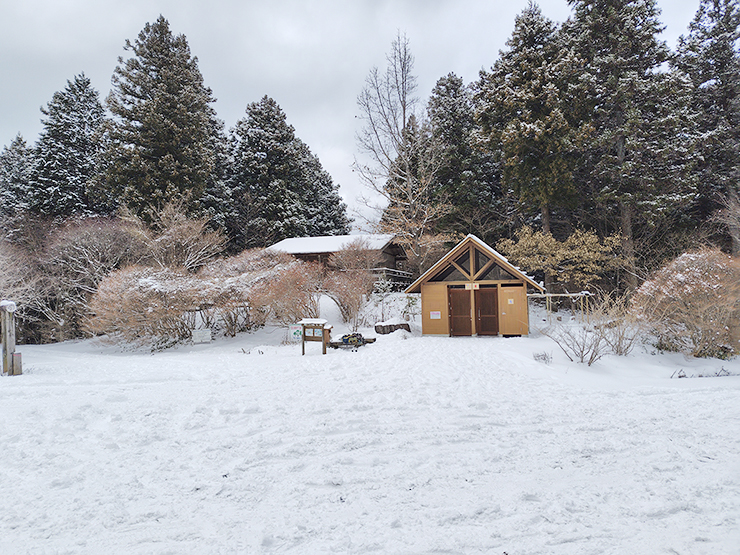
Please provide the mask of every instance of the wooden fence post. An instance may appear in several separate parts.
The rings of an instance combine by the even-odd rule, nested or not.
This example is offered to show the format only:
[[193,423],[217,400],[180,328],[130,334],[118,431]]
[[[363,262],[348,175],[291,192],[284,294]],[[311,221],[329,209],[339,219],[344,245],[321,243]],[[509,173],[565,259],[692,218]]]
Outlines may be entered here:
[[4,300],[0,302],[0,313],[2,340],[2,369],[3,374],[12,375],[20,375],[22,372],[21,356],[15,354],[15,321],[14,314],[16,310],[16,305],[13,301]]

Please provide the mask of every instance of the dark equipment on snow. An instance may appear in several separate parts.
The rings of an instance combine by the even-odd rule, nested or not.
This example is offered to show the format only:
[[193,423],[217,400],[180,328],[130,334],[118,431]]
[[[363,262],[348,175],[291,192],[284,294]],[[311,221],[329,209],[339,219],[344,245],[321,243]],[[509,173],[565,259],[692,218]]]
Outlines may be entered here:
[[365,338],[359,333],[352,333],[350,334],[343,335],[339,341],[330,342],[330,346],[335,349],[340,347],[349,348],[353,351],[355,351],[363,345],[375,342],[375,338]]

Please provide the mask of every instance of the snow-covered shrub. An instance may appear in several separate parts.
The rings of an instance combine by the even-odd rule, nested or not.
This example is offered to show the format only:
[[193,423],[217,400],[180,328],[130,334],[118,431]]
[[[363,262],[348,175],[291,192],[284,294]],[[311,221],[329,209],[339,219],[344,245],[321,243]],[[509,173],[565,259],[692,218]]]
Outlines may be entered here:
[[62,225],[50,227],[43,246],[34,252],[35,259],[32,263],[36,270],[37,302],[29,308],[35,313],[35,321],[24,330],[28,340],[39,342],[55,341],[78,337],[82,334],[82,322],[87,312],[87,303],[105,276],[115,269],[138,262],[146,256],[146,247],[129,224],[114,218],[98,217],[69,220]]
[[317,317],[322,269],[316,265],[301,262],[287,254],[261,250],[251,250],[229,259],[212,261],[195,275],[183,269],[131,267],[113,273],[102,282],[90,305],[92,315],[87,325],[87,331],[94,335],[109,334],[127,341],[151,341],[154,346],[161,347],[190,339],[193,328],[206,327],[220,331],[229,336],[263,325],[270,317],[282,323],[293,323],[303,317]]
[[562,288],[572,291],[588,289],[614,272],[624,261],[618,256],[619,246],[619,236],[611,236],[601,239],[592,231],[577,230],[564,241],[559,241],[549,233],[534,230],[526,225],[517,232],[517,242],[507,238],[498,242],[497,248],[513,262],[528,272],[544,272],[546,278],[556,280]]
[[[292,323],[306,317],[316,317],[318,313],[318,301],[321,288],[322,268],[315,264],[301,262],[288,254],[267,249],[252,249],[230,258],[215,260],[204,267],[197,275],[201,278],[217,282],[223,287],[235,288],[240,296],[248,300],[250,325],[263,325],[270,317],[282,323]],[[236,321],[244,317],[243,310],[236,306],[235,311],[229,315]],[[218,306],[229,305],[225,301]]]
[[408,294],[405,299],[404,306],[402,310],[402,316],[404,320],[411,320],[421,316],[421,309],[420,294]]
[[27,324],[26,320],[34,319],[33,309],[39,306],[42,301],[42,282],[38,273],[34,270],[28,257],[24,251],[5,242],[0,240],[0,300],[6,299],[16,302],[17,308],[16,317],[22,329],[23,324]]
[[738,333],[740,314],[740,262],[714,248],[705,248],[698,251],[683,254],[660,270],[639,288],[633,299],[633,309],[648,326],[657,339],[657,348],[682,352],[698,357],[713,357],[724,358],[737,354],[740,349]]
[[324,279],[324,289],[326,293],[338,306],[344,323],[350,325],[353,331],[357,331],[361,324],[360,318],[361,310],[366,301],[368,295],[372,290],[374,279],[368,270],[359,270],[337,271],[329,272]]
[[608,353],[624,356],[630,353],[641,334],[642,328],[638,320],[630,310],[626,297],[604,294],[590,298],[588,306],[582,314],[575,316],[569,321],[559,319],[540,332],[555,341],[571,361],[586,362],[589,366]]
[[643,327],[640,321],[630,307],[627,295],[605,294],[598,297],[590,303],[589,320],[593,325],[594,332],[600,335],[608,346],[611,353],[621,356],[629,355],[642,333]]
[[363,238],[357,238],[344,245],[342,249],[331,255],[329,262],[330,266],[342,270],[356,270],[360,269],[369,270],[375,266],[379,256],[379,251],[370,249],[369,242]]
[[314,318],[319,316],[319,301],[321,290],[322,268],[317,264],[296,262],[286,266],[280,272],[258,282],[249,293],[250,304],[257,310],[283,324],[294,323],[303,318]]
[[393,294],[395,287],[394,283],[390,280],[386,278],[382,278],[377,280],[373,285],[372,292],[370,299],[374,306],[379,309],[378,321],[385,321],[390,317],[396,316],[390,313],[392,309],[389,305],[389,297]]
[[148,227],[138,218],[130,213],[126,213],[126,219],[137,228],[141,237],[147,244],[151,261],[155,265],[161,268],[183,268],[190,272],[194,272],[222,253],[225,247],[227,239],[222,233],[211,230],[208,226],[208,218],[192,218],[187,216],[182,203],[170,203],[157,213],[152,225]]
[[129,342],[150,341],[154,347],[164,347],[190,338],[196,323],[196,315],[205,306],[209,306],[213,291],[202,281],[182,270],[160,269],[137,266],[132,266],[112,273],[101,284],[89,305],[92,315],[87,324],[88,331],[94,335],[107,334],[120,337]]
[[727,196],[720,200],[721,209],[714,214],[713,219],[725,227],[730,237],[732,245],[732,252],[734,256],[740,256],[740,198],[735,191],[730,191]]
[[584,323],[564,324],[559,322],[539,331],[544,335],[552,339],[561,349],[571,361],[585,362],[590,366],[607,353],[609,348],[601,333],[591,324]]
[[136,264],[147,257],[147,246],[131,224],[124,221],[110,218],[98,217],[71,221],[55,232],[51,237],[43,255],[44,268],[49,272],[59,277],[63,284],[68,288],[91,294],[95,292],[99,283],[113,270],[125,266]]

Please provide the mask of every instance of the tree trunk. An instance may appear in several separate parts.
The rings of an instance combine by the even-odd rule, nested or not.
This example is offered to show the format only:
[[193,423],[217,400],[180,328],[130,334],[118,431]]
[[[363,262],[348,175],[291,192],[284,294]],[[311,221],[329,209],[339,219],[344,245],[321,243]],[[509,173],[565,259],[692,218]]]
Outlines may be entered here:
[[546,234],[551,234],[551,224],[550,209],[548,203],[543,203],[540,208],[541,208],[542,231]]
[[630,205],[621,200],[619,202],[620,212],[623,256],[626,262],[627,280],[630,289],[635,289],[638,285],[638,280],[636,272],[635,254],[634,241],[632,227],[632,209]]
[[[551,234],[551,222],[549,205],[546,203],[542,203],[541,210],[542,230],[544,234]],[[550,293],[554,292],[553,291],[553,287],[554,279],[550,273],[546,271],[544,276],[544,280],[545,290]]]

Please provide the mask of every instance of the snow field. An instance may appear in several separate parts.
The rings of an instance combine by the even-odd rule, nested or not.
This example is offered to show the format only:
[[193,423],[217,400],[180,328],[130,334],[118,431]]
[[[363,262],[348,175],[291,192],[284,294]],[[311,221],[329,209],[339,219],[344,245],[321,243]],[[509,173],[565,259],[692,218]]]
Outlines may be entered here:
[[[322,357],[319,344],[307,344],[307,355],[301,358],[299,345],[280,345],[284,331],[268,329],[236,339],[153,354],[123,353],[93,341],[22,348],[26,375],[0,379],[0,485],[0,553],[398,553],[619,554],[623,553],[740,554],[740,377],[670,380],[675,368],[708,368],[714,361],[688,361],[679,356],[636,354],[627,358],[607,357],[591,367],[569,363],[548,338],[437,338],[396,332],[354,352],[339,350]],[[552,351],[553,364],[533,361],[533,352]],[[716,363],[740,373],[740,362]]]

